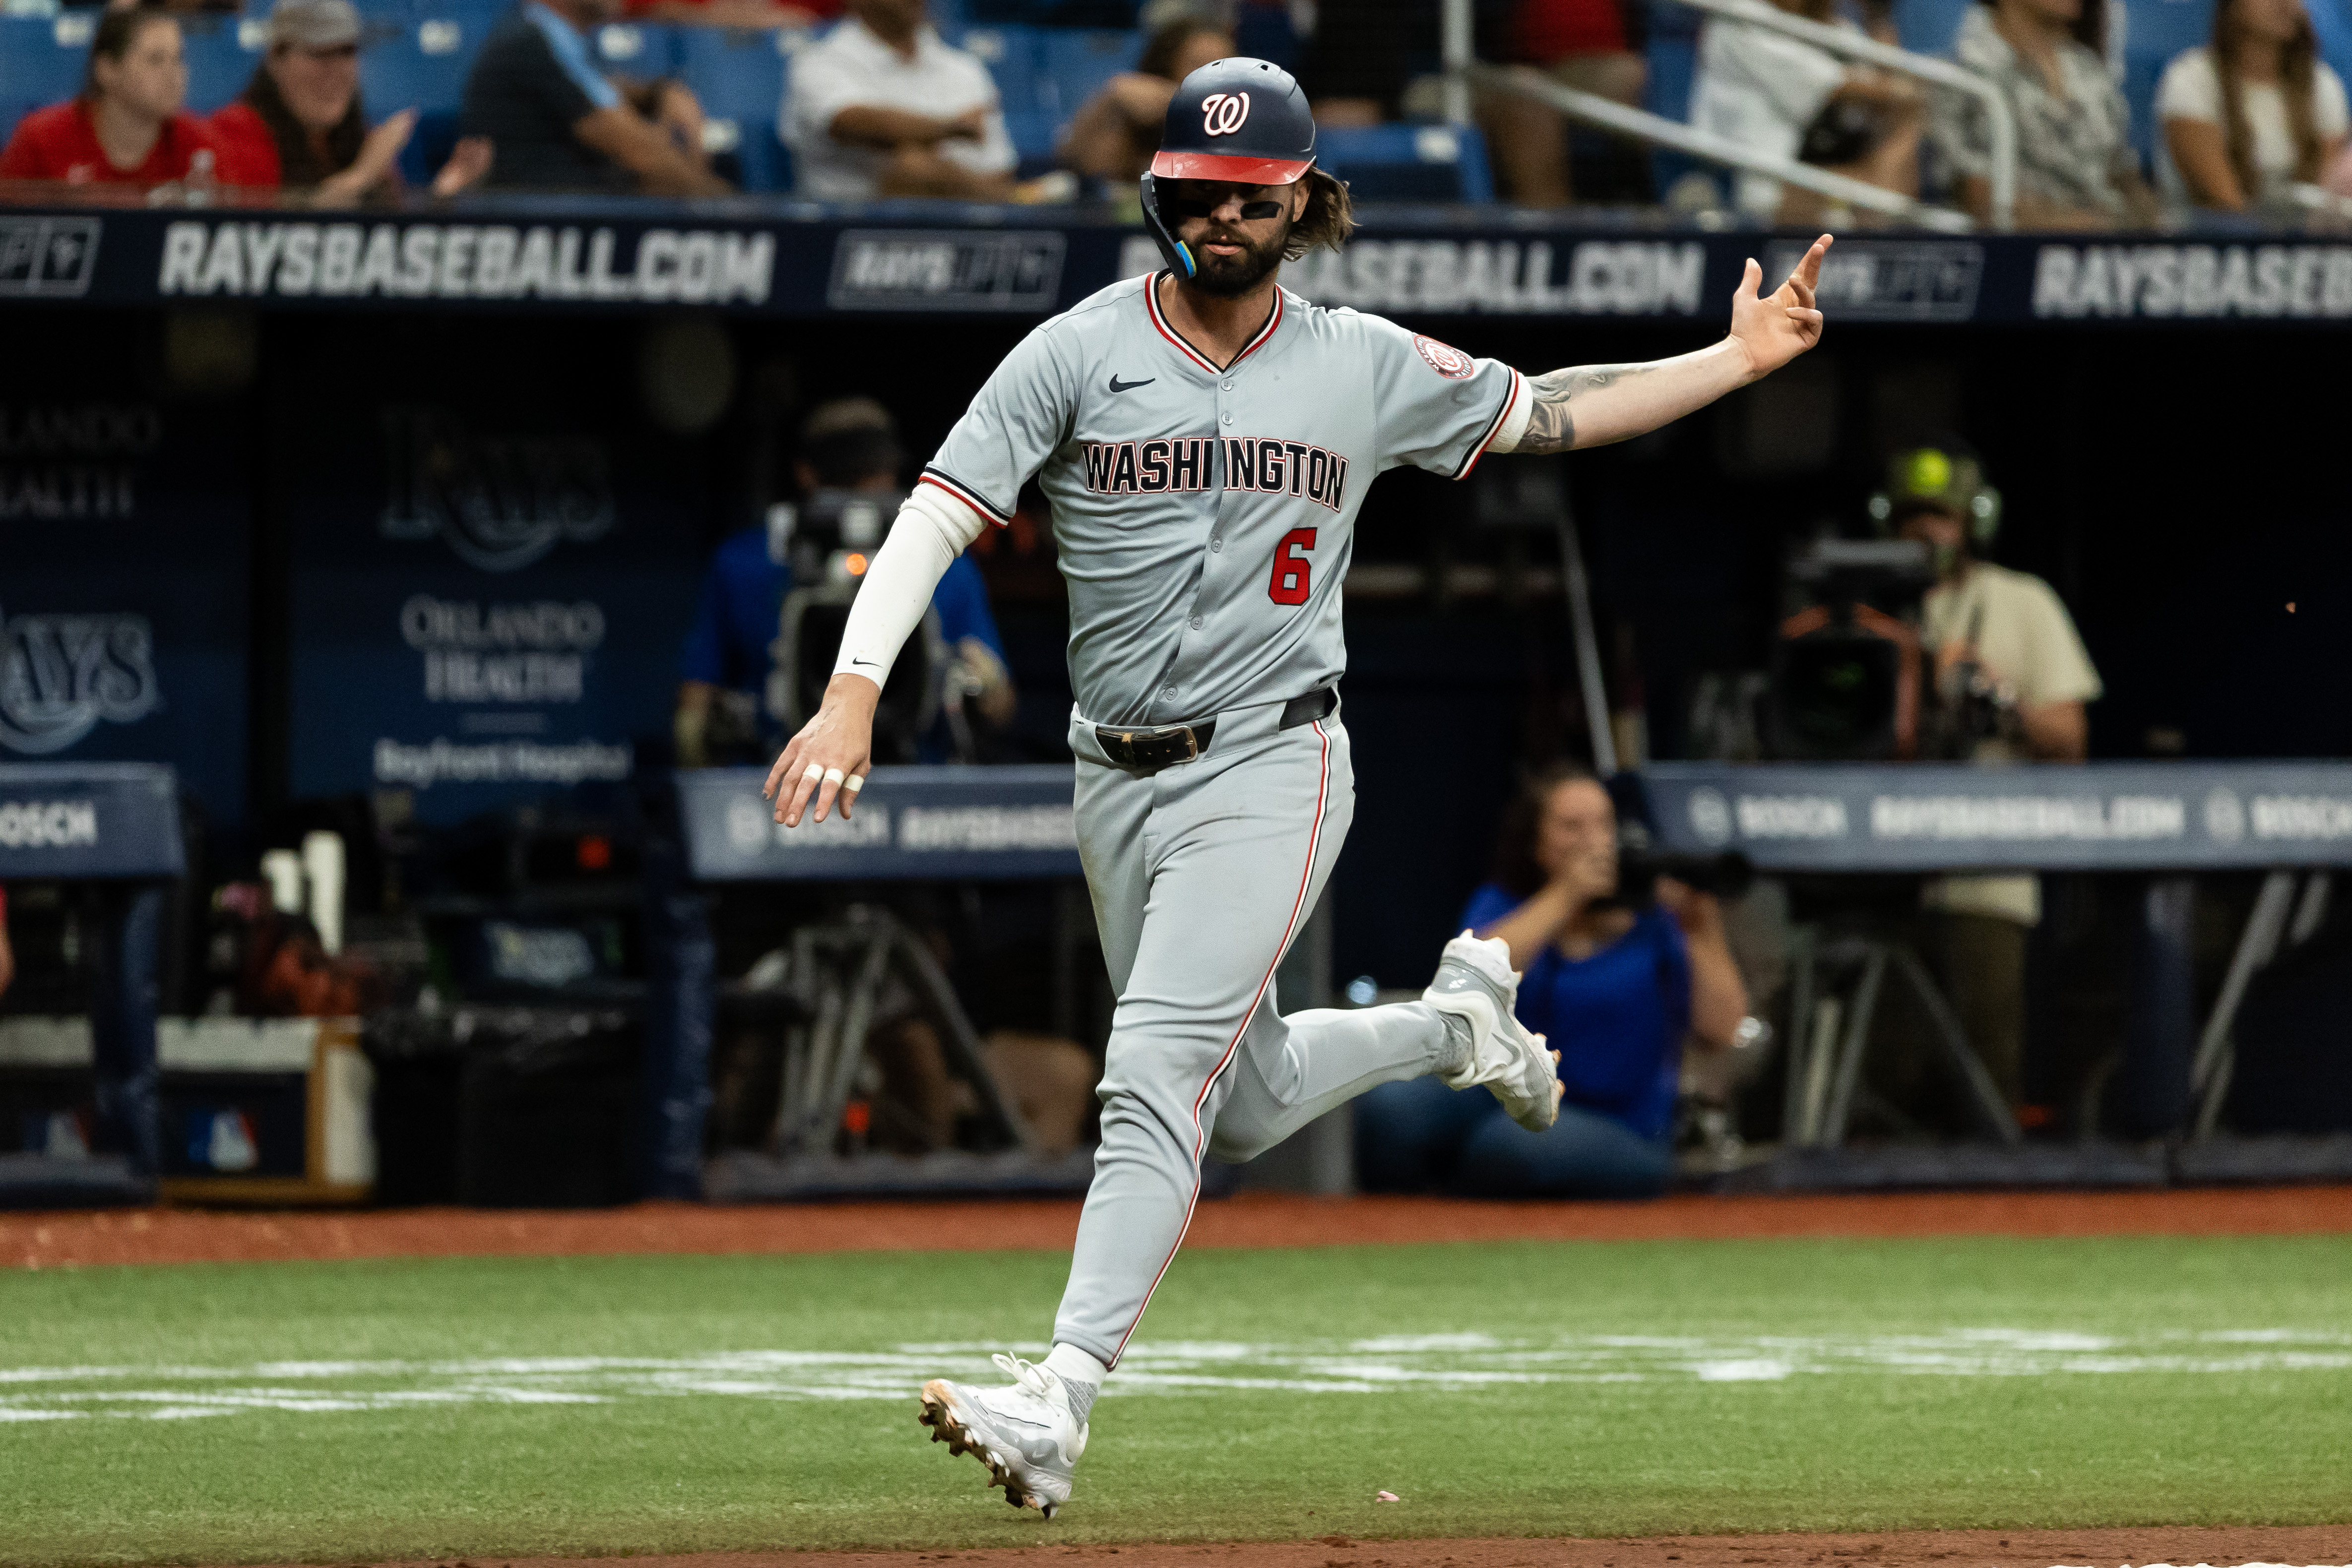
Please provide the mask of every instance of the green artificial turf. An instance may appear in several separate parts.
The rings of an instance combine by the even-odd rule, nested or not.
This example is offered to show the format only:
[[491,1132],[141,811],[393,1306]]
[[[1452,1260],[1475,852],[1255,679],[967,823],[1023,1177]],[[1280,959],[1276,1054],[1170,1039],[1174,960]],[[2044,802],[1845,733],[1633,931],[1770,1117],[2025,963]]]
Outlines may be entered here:
[[1097,1412],[1076,1501],[1051,1524],[1003,1506],[972,1459],[951,1459],[915,1422],[914,1385],[932,1371],[976,1376],[996,1345],[1040,1355],[1066,1261],[1049,1254],[539,1260],[229,1265],[0,1273],[0,1561],[245,1561],[1283,1536],[1687,1532],[1798,1529],[2352,1521],[2352,1239],[1822,1241],[1470,1245],[1184,1254]]

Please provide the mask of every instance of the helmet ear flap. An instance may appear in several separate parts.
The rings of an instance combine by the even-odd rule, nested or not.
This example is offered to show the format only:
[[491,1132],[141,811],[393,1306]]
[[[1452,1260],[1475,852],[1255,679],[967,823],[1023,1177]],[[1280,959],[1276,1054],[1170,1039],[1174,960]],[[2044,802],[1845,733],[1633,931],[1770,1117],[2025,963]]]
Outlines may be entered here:
[[1188,246],[1177,235],[1160,212],[1156,177],[1147,172],[1140,179],[1141,208],[1147,228],[1169,267],[1181,279],[1189,280],[1197,275],[1197,265]]

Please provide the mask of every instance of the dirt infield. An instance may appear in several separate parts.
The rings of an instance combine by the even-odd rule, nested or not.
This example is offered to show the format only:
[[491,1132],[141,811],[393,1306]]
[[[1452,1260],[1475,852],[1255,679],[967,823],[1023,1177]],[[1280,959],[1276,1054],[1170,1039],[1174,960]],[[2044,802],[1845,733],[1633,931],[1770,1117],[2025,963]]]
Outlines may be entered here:
[[[971,1201],[723,1207],[659,1202],[594,1211],[413,1210],[254,1213],[163,1208],[89,1213],[0,1213],[0,1266],[30,1269],[121,1264],[414,1257],[652,1254],[782,1254],[864,1250],[1067,1250],[1079,1211],[1076,1201]],[[2115,1192],[1671,1197],[1645,1204],[1465,1202],[1423,1198],[1326,1199],[1255,1194],[1200,1207],[1187,1239],[1188,1248],[1260,1248],[1500,1239],[1609,1240],[1811,1237],[2204,1235],[2352,1233],[2352,1186]]]
[[[1357,1540],[1333,1534],[1290,1542],[1051,1546],[925,1553],[810,1552],[637,1556],[631,1568],[900,1568],[954,1561],[962,1568],[1804,1568],[1809,1565],[1867,1568],[1933,1563],[1937,1568],[2049,1568],[2053,1564],[2352,1564],[2352,1526],[2216,1528],[2152,1526],[2079,1531],[1972,1531],[1615,1539],[1508,1539]],[[586,1568],[581,1559],[487,1559],[436,1568]]]

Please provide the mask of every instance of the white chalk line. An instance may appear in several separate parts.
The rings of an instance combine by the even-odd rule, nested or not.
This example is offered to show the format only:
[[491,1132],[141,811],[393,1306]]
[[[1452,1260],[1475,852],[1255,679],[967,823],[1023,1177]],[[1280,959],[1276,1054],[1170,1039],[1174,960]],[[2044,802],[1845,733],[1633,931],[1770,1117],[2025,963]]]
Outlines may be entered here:
[[[2352,1371],[2352,1334],[2277,1328],[2165,1333],[2134,1337],[2069,1331],[1959,1328],[1916,1334],[1700,1336],[1581,1335],[1510,1339],[1471,1333],[1268,1343],[1166,1342],[1131,1345],[1107,1393],[1124,1396],[1245,1390],[1344,1396],[1511,1385],[1676,1381],[1727,1384],[1819,1376],[2045,1377],[2141,1374],[2302,1374]],[[951,1342],[864,1352],[760,1350],[655,1357],[565,1355],[436,1360],[301,1360],[220,1366],[177,1364],[0,1366],[0,1425],[108,1416],[154,1420],[224,1416],[264,1411],[313,1414],[379,1413],[426,1406],[602,1405],[643,1398],[713,1397],[810,1401],[903,1400],[930,1376],[995,1382],[986,1356],[994,1345]]]

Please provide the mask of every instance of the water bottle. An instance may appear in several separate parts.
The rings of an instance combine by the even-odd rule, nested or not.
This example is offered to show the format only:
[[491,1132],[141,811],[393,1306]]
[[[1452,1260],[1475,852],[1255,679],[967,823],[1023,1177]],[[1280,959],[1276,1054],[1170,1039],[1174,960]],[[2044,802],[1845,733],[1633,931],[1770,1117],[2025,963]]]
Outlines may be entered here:
[[187,172],[183,183],[185,204],[191,207],[215,205],[217,184],[215,152],[208,148],[201,148],[192,154]]

